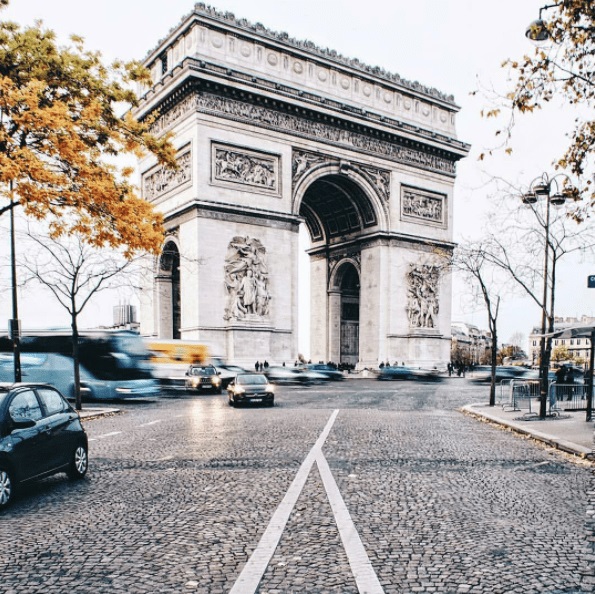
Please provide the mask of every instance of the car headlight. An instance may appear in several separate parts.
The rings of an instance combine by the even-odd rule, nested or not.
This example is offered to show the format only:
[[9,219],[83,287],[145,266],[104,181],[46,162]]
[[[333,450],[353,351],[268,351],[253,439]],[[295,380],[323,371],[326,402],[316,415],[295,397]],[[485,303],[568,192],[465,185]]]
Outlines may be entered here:
[[221,384],[221,380],[220,377],[216,376],[213,376],[212,379],[212,384],[216,386],[218,386]]
[[274,393],[274,386],[270,383],[268,383],[265,388],[267,392]]
[[234,391],[234,394],[238,395],[246,393],[245,392],[245,391],[242,387],[236,386],[233,391]]
[[199,383],[199,379],[197,378],[193,378],[191,381],[193,387],[197,387]]

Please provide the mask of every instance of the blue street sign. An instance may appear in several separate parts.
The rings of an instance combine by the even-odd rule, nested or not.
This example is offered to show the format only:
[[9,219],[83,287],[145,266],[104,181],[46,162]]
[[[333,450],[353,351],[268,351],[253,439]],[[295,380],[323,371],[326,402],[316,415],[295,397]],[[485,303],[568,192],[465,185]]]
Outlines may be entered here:
[[595,275],[589,275],[588,278],[588,288],[595,288]]

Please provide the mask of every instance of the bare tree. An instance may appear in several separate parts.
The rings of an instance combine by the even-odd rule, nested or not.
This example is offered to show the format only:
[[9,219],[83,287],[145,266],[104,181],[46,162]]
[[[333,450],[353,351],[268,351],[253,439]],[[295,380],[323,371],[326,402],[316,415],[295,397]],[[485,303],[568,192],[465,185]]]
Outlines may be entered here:
[[20,276],[22,285],[36,282],[47,288],[70,316],[72,332],[72,352],[74,364],[74,382],[76,405],[77,411],[82,409],[80,386],[79,340],[78,317],[91,300],[103,291],[126,284],[133,285],[140,272],[140,258],[126,259],[121,252],[95,248],[88,245],[82,236],[74,235],[68,237],[54,238],[30,230],[26,233],[29,247],[19,258],[19,264],[25,274]]
[[[578,252],[583,254],[592,253],[595,248],[595,234],[591,226],[579,222],[564,209],[553,208],[548,199],[523,207],[519,207],[520,200],[517,195],[513,207],[506,208],[505,200],[500,204],[499,217],[492,216],[492,226],[500,232],[492,232],[489,248],[486,252],[486,258],[494,265],[505,271],[513,283],[532,300],[542,313],[542,326],[543,334],[553,332],[554,328],[557,274],[561,261]],[[540,360],[541,397],[540,402],[540,417],[545,417],[546,412],[548,385],[548,374],[552,344],[551,338],[543,338]]]
[[506,285],[498,275],[498,270],[493,264],[489,256],[489,250],[492,242],[483,240],[474,242],[469,241],[459,245],[455,251],[452,263],[453,267],[461,272],[474,286],[478,287],[488,316],[488,326],[491,336],[491,377],[489,402],[490,406],[495,406],[495,393],[498,340],[497,325],[501,293]]

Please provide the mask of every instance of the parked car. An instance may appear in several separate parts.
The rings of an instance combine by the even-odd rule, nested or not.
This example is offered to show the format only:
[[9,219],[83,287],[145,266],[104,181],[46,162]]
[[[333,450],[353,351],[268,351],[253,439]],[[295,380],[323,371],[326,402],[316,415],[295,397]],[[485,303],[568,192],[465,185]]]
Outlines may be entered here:
[[216,368],[212,365],[193,365],[190,365],[186,372],[185,385],[186,389],[201,391],[205,390],[220,394],[222,390],[222,380]]
[[326,376],[333,381],[340,381],[344,379],[343,373],[336,368],[330,365],[326,364],[308,364],[306,367],[308,370],[317,372],[322,374]]
[[241,404],[248,403],[262,403],[270,406],[274,406],[274,388],[264,374],[256,373],[244,373],[237,375],[227,388],[228,398],[229,405],[235,407]]
[[18,383],[14,384],[2,383],[0,387],[0,509],[6,507],[12,499],[18,486],[56,473],[65,472],[72,479],[82,479],[88,470],[88,439],[78,414],[58,390],[49,385],[29,383]]

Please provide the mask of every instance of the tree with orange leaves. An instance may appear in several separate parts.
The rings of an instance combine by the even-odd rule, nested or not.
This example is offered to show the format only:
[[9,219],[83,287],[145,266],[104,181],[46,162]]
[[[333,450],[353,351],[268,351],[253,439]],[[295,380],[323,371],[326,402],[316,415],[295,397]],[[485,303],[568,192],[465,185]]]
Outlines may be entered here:
[[[12,208],[21,207],[27,216],[48,221],[53,237],[77,232],[92,246],[124,247],[127,257],[142,251],[159,252],[163,238],[162,217],[137,192],[131,180],[133,169],[116,165],[118,156],[152,153],[160,164],[175,170],[175,150],[168,135],[159,138],[150,133],[150,127],[156,116],[138,122],[130,112],[138,103],[138,97],[130,86],[150,82],[148,73],[138,62],[116,63],[110,66],[103,66],[100,53],[85,51],[82,38],[71,37],[71,46],[58,46],[54,32],[43,28],[41,23],[25,28],[11,22],[0,22],[0,215]],[[0,0],[0,7],[7,5],[7,0]]]

